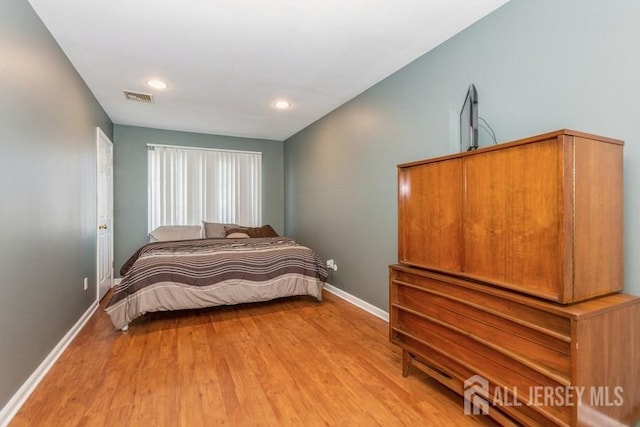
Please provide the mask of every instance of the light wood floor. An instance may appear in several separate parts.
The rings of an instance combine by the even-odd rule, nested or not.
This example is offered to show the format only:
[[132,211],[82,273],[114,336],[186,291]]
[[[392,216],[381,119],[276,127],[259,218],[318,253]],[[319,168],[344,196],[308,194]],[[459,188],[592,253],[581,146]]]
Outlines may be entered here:
[[324,302],[318,303],[310,297],[298,297],[257,304],[168,313],[152,313],[133,323],[127,333],[115,332],[101,306],[61,357],[13,420],[11,426],[235,426],[313,426],[317,425],[360,426],[490,425],[488,420],[463,415],[461,398],[414,368],[407,379],[401,376],[401,350],[388,343],[388,324],[325,291]]

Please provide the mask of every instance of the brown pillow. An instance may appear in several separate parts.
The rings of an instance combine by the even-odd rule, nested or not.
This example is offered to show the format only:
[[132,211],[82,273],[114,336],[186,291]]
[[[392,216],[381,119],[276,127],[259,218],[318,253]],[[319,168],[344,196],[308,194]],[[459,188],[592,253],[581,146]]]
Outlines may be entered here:
[[249,228],[241,228],[225,227],[226,233],[226,237],[233,233],[245,233],[251,238],[280,237],[271,226],[267,224],[261,227]]

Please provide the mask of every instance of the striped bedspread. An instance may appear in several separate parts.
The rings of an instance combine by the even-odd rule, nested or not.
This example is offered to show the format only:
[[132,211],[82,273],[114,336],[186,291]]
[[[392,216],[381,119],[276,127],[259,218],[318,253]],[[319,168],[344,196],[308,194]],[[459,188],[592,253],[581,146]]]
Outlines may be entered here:
[[311,295],[320,301],[322,297],[322,288],[327,279],[327,270],[318,256],[310,249],[284,237],[247,239],[204,239],[153,243],[143,246],[125,264],[121,272],[125,277],[116,288],[106,310],[115,328],[120,329],[128,325],[131,321],[147,312],[198,308],[269,300],[281,297],[297,295]]

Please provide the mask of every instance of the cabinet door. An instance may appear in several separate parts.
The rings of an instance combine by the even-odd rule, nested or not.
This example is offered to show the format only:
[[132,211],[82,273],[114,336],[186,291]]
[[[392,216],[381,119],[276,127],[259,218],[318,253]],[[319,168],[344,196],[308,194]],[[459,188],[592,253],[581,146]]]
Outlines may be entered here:
[[483,153],[465,158],[465,166],[464,251],[463,270],[467,275],[539,296],[556,300],[563,300],[563,262],[565,258],[563,211],[564,206],[563,193],[564,166],[562,145],[555,138],[551,140]]
[[460,272],[462,263],[462,159],[453,159],[399,168],[399,258],[400,262],[433,269]]

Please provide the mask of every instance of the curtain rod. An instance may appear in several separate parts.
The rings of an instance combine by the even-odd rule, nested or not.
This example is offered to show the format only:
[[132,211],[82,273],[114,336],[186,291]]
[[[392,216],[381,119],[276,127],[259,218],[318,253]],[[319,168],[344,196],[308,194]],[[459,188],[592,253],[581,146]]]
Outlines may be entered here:
[[232,153],[251,154],[257,154],[261,155],[264,153],[254,151],[236,150],[222,149],[201,147],[183,146],[172,145],[160,144],[146,143],[147,147],[156,147],[169,148],[190,150],[209,151],[228,152]]

